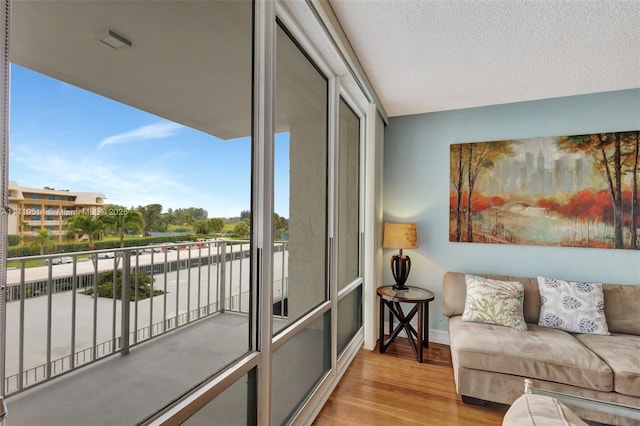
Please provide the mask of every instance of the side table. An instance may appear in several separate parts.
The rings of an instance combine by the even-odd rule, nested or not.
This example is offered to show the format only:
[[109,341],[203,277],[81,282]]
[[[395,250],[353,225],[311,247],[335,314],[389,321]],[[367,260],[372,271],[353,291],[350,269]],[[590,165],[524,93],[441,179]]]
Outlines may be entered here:
[[[416,287],[408,286],[406,290],[396,290],[391,286],[384,286],[377,289],[377,294],[380,299],[379,310],[379,352],[384,353],[388,347],[398,335],[404,329],[418,362],[423,363],[423,347],[428,347],[428,328],[429,302],[433,301],[435,297],[434,293],[428,290]],[[385,340],[384,329],[384,307],[387,306],[390,312],[389,317],[389,327],[390,333],[389,338]],[[402,308],[401,303],[415,304],[413,307],[406,315]],[[411,323],[411,320],[415,317],[416,313],[418,314],[417,331]],[[398,319],[399,323],[395,329],[393,325],[394,317]]]

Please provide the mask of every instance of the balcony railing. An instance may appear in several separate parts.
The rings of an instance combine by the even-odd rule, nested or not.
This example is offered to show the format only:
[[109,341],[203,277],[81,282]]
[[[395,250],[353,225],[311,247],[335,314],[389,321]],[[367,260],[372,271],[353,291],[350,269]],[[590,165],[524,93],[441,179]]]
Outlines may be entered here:
[[[7,329],[5,393],[9,395],[29,388],[60,375],[117,353],[126,354],[131,347],[200,319],[223,312],[248,313],[250,308],[250,245],[247,241],[211,240],[204,242],[187,243],[15,258],[8,260],[19,267],[9,268],[6,292]],[[288,246],[286,242],[277,242],[274,248],[274,314],[282,318],[286,316]],[[113,277],[121,274],[124,285],[107,287],[108,297],[96,297],[101,280],[111,271]],[[152,292],[144,299],[142,282],[146,280],[141,274],[149,278]],[[34,260],[42,262],[42,266],[27,268]]]

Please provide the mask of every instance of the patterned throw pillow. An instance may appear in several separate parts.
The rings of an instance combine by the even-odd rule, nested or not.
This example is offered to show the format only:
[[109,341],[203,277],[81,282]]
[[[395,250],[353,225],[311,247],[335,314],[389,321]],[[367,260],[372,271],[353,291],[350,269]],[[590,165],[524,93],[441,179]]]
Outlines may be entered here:
[[462,317],[463,321],[500,325],[524,331],[528,329],[524,319],[523,312],[524,286],[519,282],[511,282],[501,281],[465,274],[466,292],[465,308]]
[[537,277],[539,290],[541,298],[541,307],[538,325],[551,328],[556,328],[570,332],[609,335],[604,310],[604,296],[601,283],[572,282],[543,277]]

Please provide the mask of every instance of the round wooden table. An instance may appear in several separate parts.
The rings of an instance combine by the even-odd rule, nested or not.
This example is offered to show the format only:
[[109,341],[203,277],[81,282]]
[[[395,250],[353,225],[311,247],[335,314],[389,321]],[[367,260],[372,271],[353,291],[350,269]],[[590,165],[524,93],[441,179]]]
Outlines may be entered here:
[[[416,287],[407,286],[405,290],[397,290],[390,286],[385,286],[377,288],[377,294],[380,299],[379,310],[379,352],[384,353],[388,347],[398,335],[404,329],[418,362],[423,363],[423,347],[428,347],[428,327],[429,303],[435,299],[435,294],[428,290]],[[384,309],[385,305],[389,310],[389,337],[385,341],[384,328]],[[405,315],[401,305],[403,303],[414,304],[413,308]],[[417,327],[417,331],[410,322],[418,314]],[[394,317],[398,319],[398,325],[394,328]]]

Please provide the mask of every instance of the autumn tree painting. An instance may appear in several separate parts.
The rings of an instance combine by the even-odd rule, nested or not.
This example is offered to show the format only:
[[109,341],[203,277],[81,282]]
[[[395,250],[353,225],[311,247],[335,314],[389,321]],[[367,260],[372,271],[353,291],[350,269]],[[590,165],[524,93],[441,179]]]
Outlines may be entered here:
[[638,199],[640,166],[640,131],[610,133],[457,144],[450,147],[450,241],[513,244],[522,244],[629,249],[640,249],[640,208]]

